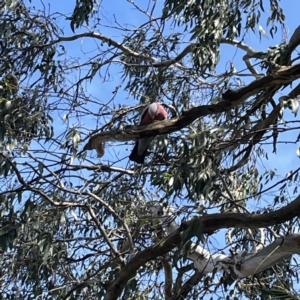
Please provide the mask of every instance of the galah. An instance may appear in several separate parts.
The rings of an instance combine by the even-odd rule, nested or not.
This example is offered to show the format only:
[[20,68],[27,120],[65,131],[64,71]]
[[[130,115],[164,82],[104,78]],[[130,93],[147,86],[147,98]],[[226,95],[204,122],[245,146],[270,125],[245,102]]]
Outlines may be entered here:
[[[157,120],[163,120],[167,119],[167,112],[164,108],[160,103],[152,103],[143,110],[140,120],[139,124],[142,125],[146,125],[151,123]],[[129,159],[136,162],[140,164],[144,163],[145,156],[148,155],[147,150],[154,137],[148,137],[150,138],[146,138],[140,139],[136,142],[131,154],[130,153]]]

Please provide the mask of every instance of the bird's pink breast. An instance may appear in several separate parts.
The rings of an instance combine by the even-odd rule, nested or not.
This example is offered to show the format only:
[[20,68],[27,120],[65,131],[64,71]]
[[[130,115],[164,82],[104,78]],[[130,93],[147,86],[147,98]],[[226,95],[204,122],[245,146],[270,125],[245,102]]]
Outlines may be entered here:
[[145,125],[150,123],[154,121],[153,120],[151,116],[148,111],[149,110],[147,110],[142,117],[141,122],[140,120],[140,125]]

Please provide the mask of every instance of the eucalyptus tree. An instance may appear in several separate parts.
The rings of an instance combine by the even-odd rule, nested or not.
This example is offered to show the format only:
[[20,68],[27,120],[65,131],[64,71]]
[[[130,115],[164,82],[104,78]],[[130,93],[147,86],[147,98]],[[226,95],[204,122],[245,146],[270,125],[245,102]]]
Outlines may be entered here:
[[[265,299],[277,297],[298,298],[293,291],[299,264],[293,255],[299,253],[299,229],[300,196],[297,190],[299,167],[290,163],[300,152],[297,148],[299,123],[297,119],[300,70],[297,48],[300,43],[300,25],[285,31],[289,23],[278,0],[268,0],[119,1],[120,10],[105,1],[79,0],[71,7],[56,9],[57,2],[41,3],[37,1],[5,0],[0,5],[0,117],[0,142],[1,203],[0,210],[1,281],[0,288],[3,299],[199,299],[203,297]],[[153,102],[160,102],[168,112],[168,119],[142,126],[136,125],[143,107]],[[143,165],[127,160],[136,140],[156,136]],[[262,40],[267,36],[271,39],[281,37],[281,43],[259,50],[249,41]]]

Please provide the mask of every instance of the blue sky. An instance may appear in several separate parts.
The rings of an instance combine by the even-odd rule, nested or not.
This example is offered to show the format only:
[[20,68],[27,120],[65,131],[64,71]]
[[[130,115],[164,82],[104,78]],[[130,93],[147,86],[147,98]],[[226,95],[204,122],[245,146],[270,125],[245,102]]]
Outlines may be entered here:
[[[122,31],[113,28],[115,25],[114,20],[117,20],[119,24],[127,28],[132,28],[146,21],[132,4],[125,0],[114,2],[107,0],[102,1],[103,8],[98,16],[103,24],[107,26],[101,26],[101,33],[118,41],[122,41]],[[299,159],[296,154],[296,150],[300,143],[296,144],[289,144],[279,143],[277,146],[277,153],[273,154],[272,144],[265,146],[269,159],[259,163],[262,171],[265,169],[276,169],[280,175],[277,179],[281,179],[290,171],[298,167],[299,163]],[[112,92],[119,83],[122,74],[120,68],[112,65],[110,69],[111,75],[111,80],[104,82],[100,77],[96,75],[91,83],[86,83],[86,89],[90,95],[100,102],[106,103],[112,96]],[[123,143],[117,142],[108,144],[105,156],[100,159],[96,157],[96,151],[89,151],[87,157],[92,159],[94,163],[99,163],[108,164],[117,158],[121,159],[118,165],[122,167],[126,167],[128,163],[128,156],[133,146],[133,141],[128,143],[125,148]],[[85,38],[70,42],[64,43],[67,55],[71,57],[78,57],[79,61],[83,62],[89,57],[95,56],[98,50],[96,42],[90,38]],[[260,23],[267,33],[268,38],[248,33],[243,41],[256,50],[261,51],[265,51],[269,46],[273,46],[282,42],[283,35],[280,28],[274,38],[270,37],[269,30],[266,26],[266,21],[267,17],[263,16]],[[221,61],[217,68],[218,71],[223,72],[228,68],[230,61],[233,61],[237,70],[242,70],[246,68],[242,58],[245,53],[240,49],[224,44],[221,48]],[[74,34],[71,30],[68,22],[63,15],[71,15],[75,1],[62,1],[55,0],[48,1],[50,13],[58,12],[62,14],[57,20],[58,23],[64,31],[64,36],[70,36]],[[293,1],[293,6],[290,5],[291,1],[282,1],[282,6],[286,15],[286,21],[287,35],[288,39],[299,24],[297,14],[300,8],[300,1]],[[119,91],[114,101],[115,105],[119,104],[131,106],[139,104],[134,98],[125,91]],[[59,118],[56,118],[55,123],[56,134],[65,131],[66,125],[62,120],[64,113],[58,112]],[[94,117],[85,118],[81,125],[87,128],[91,131],[97,128]],[[297,130],[296,132],[282,134],[278,141],[295,141],[298,134]],[[286,110],[283,117],[287,120],[296,120],[290,111]],[[277,94],[275,100],[277,101],[279,96],[288,94],[290,89],[289,87]],[[158,1],[156,15],[160,13],[164,1]],[[74,119],[69,119],[69,127],[78,125],[78,120]],[[142,4],[146,8],[149,1],[139,0],[135,3]],[[85,32],[86,28],[80,28],[76,30],[75,34]],[[31,1],[37,8],[41,6],[38,0]],[[243,80],[250,82],[254,78],[250,77]],[[265,11],[268,12],[268,6],[265,4]],[[71,80],[78,75],[72,74]],[[103,124],[98,125],[100,128]],[[110,121],[110,117],[106,120]]]
[[[145,21],[133,6],[126,1],[114,1],[104,0],[102,3],[103,10],[99,16],[107,25],[113,26],[113,15],[119,23],[125,27],[137,26]],[[291,145],[288,147],[284,144],[278,144],[278,148],[276,156],[272,153],[272,147],[267,147],[269,155],[269,161],[266,162],[266,166],[271,167],[275,166],[279,169],[283,169],[283,173],[287,172],[300,162],[295,153],[297,145]],[[87,86],[89,93],[104,102],[111,97],[112,92],[120,75],[120,69],[113,67],[112,72],[113,80],[110,82],[103,83],[95,77],[91,84]],[[248,43],[252,47],[257,50],[265,51],[268,47],[278,44],[282,41],[282,35],[280,27],[273,40],[271,37],[266,26],[266,18],[263,14],[260,24],[268,34],[268,38],[262,37],[260,41],[257,35],[248,34],[245,39],[245,43]],[[225,45],[221,49],[221,62],[218,68],[220,70],[228,67],[228,62],[233,60],[237,70],[241,70],[246,67],[240,58],[245,54],[241,49],[235,49],[231,46]],[[298,13],[300,9],[300,2],[295,0],[291,6],[291,1],[284,1],[281,4],[286,15],[287,34],[288,39],[299,24]],[[89,55],[93,55],[95,48],[95,44],[92,39],[87,38],[69,43],[65,43],[68,55],[82,56]],[[55,0],[50,2],[50,10],[53,12],[59,11],[64,14],[71,14],[73,7],[75,1],[59,1]],[[136,105],[137,101],[132,98],[125,92],[120,92],[116,98],[116,102],[129,105]],[[106,27],[101,27],[101,33],[111,37],[120,42],[122,37],[122,32]],[[69,25],[62,17],[59,21],[63,26],[65,35],[72,35]],[[292,119],[295,117],[287,110],[284,115],[286,119]],[[295,140],[295,136],[290,134],[285,134],[285,140]],[[134,2],[139,4],[143,3],[146,8],[148,1],[139,0]],[[289,87],[279,93],[279,96],[289,93]],[[158,0],[157,13],[159,13],[163,2]],[[84,28],[76,30],[76,33],[84,32]],[[269,6],[265,4],[265,12]],[[33,3],[38,3],[38,1],[33,1]],[[263,2],[268,4],[268,1]]]
[[[104,8],[102,12],[99,16],[107,25],[113,25],[113,15],[118,22],[126,27],[131,25],[137,26],[144,21],[128,1],[120,0],[115,1],[105,0],[101,3]],[[278,144],[276,155],[272,153],[272,145],[264,147],[268,152],[269,160],[264,161],[264,165],[261,164],[261,168],[276,168],[283,177],[291,170],[293,170],[299,166],[299,159],[296,155],[296,149],[300,144]],[[117,67],[112,67],[111,71],[112,75],[112,81],[103,83],[101,79],[96,76],[91,83],[86,83],[86,88],[90,94],[104,103],[112,97],[112,92],[120,80],[121,72]],[[85,38],[74,42],[64,43],[67,50],[68,55],[78,57],[83,61],[88,57],[95,55],[96,44],[91,38]],[[266,19],[262,19],[260,24],[268,34],[268,38],[263,37],[259,39],[258,35],[248,34],[245,39],[245,43],[257,50],[265,51],[269,46],[273,46],[282,42],[282,36],[280,28],[274,39],[272,39],[266,27]],[[295,1],[282,0],[281,4],[286,15],[287,36],[290,38],[293,32],[299,24],[300,1],[294,0]],[[241,50],[225,45],[221,49],[221,62],[217,69],[225,71],[228,66],[228,61],[234,60],[237,71],[246,68],[241,58],[245,53]],[[117,142],[108,147],[106,154],[101,160],[104,164],[114,159],[115,151],[119,157],[124,159],[120,163],[121,167],[126,167],[128,160],[126,156],[128,156],[134,142],[123,148],[122,143]],[[75,1],[49,0],[50,6],[50,11],[70,15],[72,12]],[[114,102],[131,106],[138,104],[136,100],[129,96],[127,92],[119,92]],[[122,32],[108,27],[103,27],[100,32],[105,35],[109,36],[118,41],[122,41]],[[73,34],[68,23],[62,17],[57,19],[59,23],[63,28],[65,35],[69,36]],[[283,134],[279,140],[292,141],[296,139],[298,132]],[[284,116],[286,120],[296,120],[290,111],[285,111]],[[92,117],[85,126],[91,129],[96,128]],[[289,87],[280,92],[278,96],[287,95],[290,89]],[[100,160],[96,158],[95,152],[88,154],[88,158],[95,158],[95,164]],[[214,241],[218,248],[223,246],[219,239]],[[40,2],[36,0],[31,2],[40,8]],[[139,0],[135,3],[143,3],[144,7],[148,2],[143,0]],[[86,30],[81,28],[74,33],[80,33]],[[61,131],[66,127],[61,120]],[[160,8],[164,1],[158,1]],[[268,10],[267,4],[264,10]],[[72,120],[69,125],[72,126]]]
[[[101,2],[103,8],[98,16],[103,24],[108,26],[101,26],[101,33],[110,37],[118,41],[122,41],[122,31],[112,28],[115,24],[113,20],[117,20],[119,24],[127,28],[132,28],[146,21],[146,19],[127,1],[123,0],[115,1],[105,0]],[[300,144],[289,144],[279,143],[277,146],[277,151],[276,155],[272,153],[272,144],[265,146],[269,159],[260,164],[261,169],[277,169],[283,178],[290,171],[298,167],[299,163],[299,159],[296,154],[296,149]],[[105,103],[112,97],[112,92],[120,81],[122,73],[119,67],[113,66],[110,68],[111,74],[111,80],[104,82],[101,78],[96,75],[91,83],[86,83],[86,89],[90,95],[99,101]],[[96,55],[98,50],[97,45],[93,39],[89,38],[85,38],[70,42],[64,43],[68,57],[78,57],[79,61],[83,62],[89,57]],[[133,142],[124,147],[122,143],[115,142],[106,147],[106,155],[100,160],[96,157],[95,151],[88,152],[88,158],[95,158],[94,163],[102,162],[106,164],[110,161],[115,160],[116,154],[121,160],[119,165],[125,167],[128,162],[128,156],[132,148]],[[265,51],[269,46],[273,46],[282,42],[283,36],[280,27],[274,39],[270,37],[269,30],[266,26],[266,18],[263,14],[260,24],[268,34],[268,38],[262,37],[261,39],[256,35],[248,33],[243,41],[256,50]],[[64,31],[64,36],[69,36],[73,35],[68,22],[63,15],[71,15],[75,1],[65,1],[51,0],[43,2],[47,8],[49,2],[49,10],[51,13],[58,12],[62,14],[57,20],[58,24]],[[245,69],[245,65],[242,60],[242,57],[245,53],[241,50],[228,45],[221,46],[221,61],[217,68],[218,71],[223,72],[227,69],[230,61],[234,61],[235,66],[237,70],[241,70]],[[290,1],[283,0],[281,4],[286,15],[286,21],[287,35],[288,39],[299,24],[298,17],[298,12],[300,8],[300,1],[293,1],[293,6]],[[134,98],[125,91],[120,91],[115,98],[115,104],[125,104],[129,106],[133,106],[139,103]],[[60,122],[58,117],[55,121],[56,134],[65,130],[66,126],[62,120],[64,113],[59,112]],[[292,133],[286,133],[280,136],[279,141],[295,141],[298,134],[296,131]],[[95,118],[86,118],[81,125],[91,130],[96,129]],[[283,117],[287,120],[296,120],[290,111],[286,110]],[[277,101],[279,96],[288,94],[290,89],[289,87],[277,94],[275,100]],[[158,1],[156,15],[160,13],[164,1]],[[69,119],[69,127],[78,125],[76,119]],[[32,0],[32,4],[41,9],[41,2],[37,0]],[[135,3],[141,4],[146,8],[149,1],[139,0]],[[76,30],[75,34],[85,32],[86,28],[80,28]],[[265,5],[265,11],[268,11],[268,1],[264,1]],[[244,81],[249,82],[254,79],[250,77]],[[72,74],[71,79],[78,75]]]

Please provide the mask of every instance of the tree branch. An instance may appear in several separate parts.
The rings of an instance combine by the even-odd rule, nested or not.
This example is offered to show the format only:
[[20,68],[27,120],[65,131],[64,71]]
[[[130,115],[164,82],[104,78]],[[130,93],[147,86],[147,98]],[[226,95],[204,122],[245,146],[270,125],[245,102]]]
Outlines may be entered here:
[[188,294],[192,289],[199,281],[203,276],[203,274],[197,270],[195,270],[195,272],[183,285],[179,291],[179,292],[176,296],[175,294],[173,300],[179,300],[186,299],[186,298]]
[[300,26],[298,26],[295,30],[291,37],[291,38],[288,45],[287,44],[286,56],[290,58],[292,53],[296,48],[296,47],[300,45]]
[[172,285],[173,281],[172,276],[172,267],[169,261],[168,257],[164,256],[161,259],[162,264],[164,269],[165,275],[165,287],[164,285],[165,293],[165,300],[171,300],[172,298]]
[[153,123],[146,126],[130,126],[123,130],[113,130],[100,133],[93,136],[89,139],[88,143],[84,146],[83,150],[89,150],[96,149],[106,141],[123,141],[134,140],[151,136],[171,133],[179,130],[189,125],[198,118],[210,115],[221,113],[229,110],[239,105],[250,97],[255,95],[269,87],[278,85],[279,87],[285,84],[289,84],[300,77],[300,64],[288,67],[282,67],[276,72],[265,77],[256,80],[244,87],[235,91],[229,90],[223,94],[224,101],[221,101],[217,104],[203,105],[195,107],[183,112],[181,116],[168,120]]
[[300,234],[291,234],[286,236],[278,238],[278,239],[258,252],[250,256],[246,257],[240,263],[240,269],[236,268],[234,271],[238,278],[242,278],[247,277],[260,272],[264,270],[273,265],[283,258],[288,257],[294,254],[300,254],[300,250],[299,246],[300,242]]
[[[183,232],[189,228],[189,226],[201,226],[203,233],[211,234],[220,229],[233,227],[248,228],[263,228],[282,223],[300,215],[300,194],[296,199],[286,206],[273,212],[262,214],[230,213],[220,213],[205,215],[194,219],[186,223],[182,223],[180,227],[164,239],[160,241],[156,244],[140,252],[131,259],[122,270],[118,273],[116,277],[109,285],[105,300],[110,300],[118,298],[121,294],[128,281],[135,276],[138,269],[147,262],[165,253],[170,251],[179,245],[182,241],[181,237]],[[263,270],[262,267],[258,267],[257,273]],[[258,252],[257,255],[262,252]]]
[[254,77],[255,76],[256,78],[260,78],[265,75],[261,74],[259,74],[252,64],[250,60],[252,58],[263,58],[261,57],[265,54],[264,53],[257,51],[242,42],[239,41],[226,38],[222,38],[224,39],[221,39],[221,43],[226,44],[232,45],[237,47],[245,51],[246,53],[247,54],[243,56],[243,59],[247,67]]
[[[61,36],[57,39],[51,42],[50,45],[53,45],[61,42],[65,42],[74,41],[82,38],[89,37],[94,38],[106,43],[110,46],[113,46],[118,49],[122,51],[122,53],[128,56],[136,58],[136,59],[150,62],[152,67],[160,68],[163,67],[168,67],[179,62],[182,59],[191,52],[194,43],[192,43],[187,46],[175,57],[164,61],[160,61],[151,56],[142,54],[133,50],[114,40],[100,33],[90,32],[85,32],[87,33],[82,33],[67,37],[63,37]],[[48,47],[49,44],[40,46],[41,47]]]

